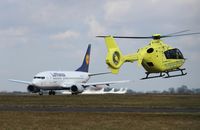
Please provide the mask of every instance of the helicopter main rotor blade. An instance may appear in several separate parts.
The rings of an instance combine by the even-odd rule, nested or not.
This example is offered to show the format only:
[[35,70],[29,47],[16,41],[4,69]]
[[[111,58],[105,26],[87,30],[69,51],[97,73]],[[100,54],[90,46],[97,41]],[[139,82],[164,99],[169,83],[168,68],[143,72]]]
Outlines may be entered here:
[[183,30],[181,31],[180,31],[172,33],[166,35],[164,36],[169,36],[181,33],[191,31],[189,30]]
[[195,32],[197,33],[189,33],[183,34],[171,35],[160,36],[160,38],[175,37],[182,36],[191,35],[195,35],[200,34],[200,32]]
[[[127,38],[132,39],[152,39],[153,37],[152,36],[144,37],[138,37],[124,36],[111,36],[114,38],[125,38],[129,39]],[[95,37],[100,37],[104,38],[105,37],[109,37],[107,36],[97,36]]]
[[[119,38],[134,39],[158,39],[170,37],[176,37],[180,36],[193,35],[200,34],[200,32],[194,32],[190,33],[178,34],[181,33],[186,32],[190,30],[184,30],[182,31],[181,31],[173,33],[166,35],[158,35],[150,36],[146,36],[142,37],[144,36],[140,37],[136,36],[137,37],[127,36],[111,36],[114,38]],[[105,35],[103,36],[95,36],[98,37],[103,37],[104,38],[109,36],[111,35]]]
[[137,37],[125,36],[113,36],[113,38],[124,38],[137,39],[152,39],[153,37],[152,36],[142,37]]

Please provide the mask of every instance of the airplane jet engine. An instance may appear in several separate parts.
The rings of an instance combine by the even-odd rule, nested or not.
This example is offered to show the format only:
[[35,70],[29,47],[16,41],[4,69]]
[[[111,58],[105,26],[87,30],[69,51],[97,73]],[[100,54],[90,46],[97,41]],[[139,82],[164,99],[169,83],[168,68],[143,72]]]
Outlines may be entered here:
[[80,85],[73,85],[71,88],[71,90],[72,94],[76,94],[81,93],[84,91],[84,87]]
[[40,92],[40,89],[33,85],[29,85],[27,88],[28,91],[34,93]]

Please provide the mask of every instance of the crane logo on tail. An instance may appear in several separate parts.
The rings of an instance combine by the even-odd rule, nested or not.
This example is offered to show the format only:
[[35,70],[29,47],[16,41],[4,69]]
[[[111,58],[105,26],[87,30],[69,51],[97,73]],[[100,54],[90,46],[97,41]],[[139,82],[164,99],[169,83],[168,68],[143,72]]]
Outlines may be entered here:
[[86,58],[86,63],[88,66],[90,59],[90,57],[87,53]]

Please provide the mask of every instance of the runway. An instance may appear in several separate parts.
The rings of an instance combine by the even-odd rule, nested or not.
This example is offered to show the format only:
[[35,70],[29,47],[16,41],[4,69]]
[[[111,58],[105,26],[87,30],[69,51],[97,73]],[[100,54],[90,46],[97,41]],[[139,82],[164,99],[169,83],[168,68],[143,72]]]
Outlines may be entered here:
[[0,105],[0,111],[11,111],[28,112],[102,112],[106,113],[107,112],[111,113],[112,112],[125,112],[138,113],[142,112],[143,113],[195,113],[200,112],[200,108],[159,108],[154,108],[148,107],[150,108],[144,107],[75,107],[57,106],[40,106],[14,105]]

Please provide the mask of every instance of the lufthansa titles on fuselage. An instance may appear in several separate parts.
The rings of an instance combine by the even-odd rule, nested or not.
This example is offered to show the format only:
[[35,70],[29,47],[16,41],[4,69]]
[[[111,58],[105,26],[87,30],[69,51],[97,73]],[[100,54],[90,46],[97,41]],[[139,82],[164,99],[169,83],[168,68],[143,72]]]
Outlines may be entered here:
[[66,77],[65,73],[61,73],[55,72],[50,74],[53,76],[51,77]]

